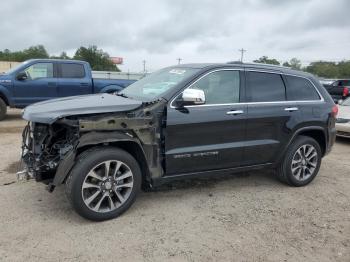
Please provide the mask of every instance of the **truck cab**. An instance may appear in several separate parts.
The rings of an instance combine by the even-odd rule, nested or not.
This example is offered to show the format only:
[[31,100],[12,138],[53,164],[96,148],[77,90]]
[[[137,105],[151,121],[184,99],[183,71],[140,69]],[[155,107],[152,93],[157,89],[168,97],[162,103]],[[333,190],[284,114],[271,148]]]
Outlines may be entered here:
[[17,67],[0,76],[0,119],[5,117],[7,106],[19,108],[23,108],[31,104],[55,98],[88,94],[119,91],[128,85],[134,82],[134,80],[104,79],[93,79],[89,62],[74,60],[50,59],[33,59],[24,62]]

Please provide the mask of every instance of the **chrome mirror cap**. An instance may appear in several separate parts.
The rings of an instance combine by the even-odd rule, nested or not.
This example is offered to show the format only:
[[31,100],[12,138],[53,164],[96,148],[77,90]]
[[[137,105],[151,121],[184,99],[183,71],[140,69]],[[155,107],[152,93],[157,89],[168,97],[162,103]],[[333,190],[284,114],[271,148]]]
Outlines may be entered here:
[[182,95],[182,101],[187,104],[191,104],[198,105],[205,104],[205,94],[203,90],[195,89],[189,89],[191,88],[184,90],[183,94]]

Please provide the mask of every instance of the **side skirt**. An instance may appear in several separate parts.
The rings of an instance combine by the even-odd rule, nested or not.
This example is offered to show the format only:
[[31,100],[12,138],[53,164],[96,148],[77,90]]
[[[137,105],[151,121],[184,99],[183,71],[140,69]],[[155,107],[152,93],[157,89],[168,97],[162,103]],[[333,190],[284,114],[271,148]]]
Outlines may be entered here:
[[214,177],[220,175],[225,175],[243,172],[247,171],[263,169],[272,168],[275,166],[273,163],[269,163],[265,164],[249,166],[232,168],[206,171],[189,173],[180,174],[168,176],[164,176],[159,178],[153,178],[152,181],[152,186],[156,187],[157,186],[168,183],[172,181],[188,179],[203,178],[207,178]]

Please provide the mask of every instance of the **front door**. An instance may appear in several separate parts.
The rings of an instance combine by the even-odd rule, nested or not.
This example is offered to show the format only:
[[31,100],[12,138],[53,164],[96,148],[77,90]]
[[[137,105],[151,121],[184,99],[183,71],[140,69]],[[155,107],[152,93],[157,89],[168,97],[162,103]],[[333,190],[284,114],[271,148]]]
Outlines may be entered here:
[[[242,159],[245,136],[245,126],[247,111],[247,106],[240,103],[240,92],[242,84],[241,78],[242,72],[235,70],[222,69],[208,73],[192,84],[188,88],[202,89],[206,96],[206,101],[204,105],[186,106],[180,108],[176,108],[174,101],[168,107],[165,134],[166,175],[173,175],[190,173],[227,168],[239,167]],[[182,98],[180,94],[175,100]]]
[[50,62],[40,62],[31,65],[24,69],[24,72],[27,76],[27,78],[23,80],[14,79],[14,83],[15,97],[14,99],[17,106],[26,106],[33,103],[54,98],[57,97],[57,79],[54,73],[54,64]]

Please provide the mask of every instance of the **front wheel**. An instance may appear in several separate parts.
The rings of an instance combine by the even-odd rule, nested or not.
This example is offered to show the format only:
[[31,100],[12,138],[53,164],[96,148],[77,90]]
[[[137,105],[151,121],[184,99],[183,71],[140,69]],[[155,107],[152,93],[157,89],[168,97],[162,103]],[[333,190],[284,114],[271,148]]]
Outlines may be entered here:
[[317,141],[310,137],[304,136],[299,136],[292,142],[287,151],[284,158],[277,171],[278,178],[282,181],[292,186],[303,186],[308,184],[315,178],[319,171],[321,163],[322,155],[320,146]]
[[87,219],[97,221],[101,221],[114,218],[120,215],[128,209],[134,202],[141,187],[141,172],[138,163],[130,154],[123,150],[117,148],[105,147],[89,149],[79,156],[77,162],[70,173],[66,183],[66,190],[67,196],[76,212]]

